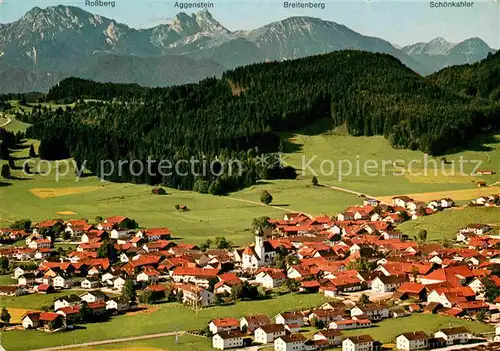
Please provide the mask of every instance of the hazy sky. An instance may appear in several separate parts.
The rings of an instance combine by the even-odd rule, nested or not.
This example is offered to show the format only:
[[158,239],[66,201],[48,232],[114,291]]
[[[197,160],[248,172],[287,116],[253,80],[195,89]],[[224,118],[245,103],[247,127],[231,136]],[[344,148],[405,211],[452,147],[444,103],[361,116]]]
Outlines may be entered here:
[[[326,9],[302,10],[284,9],[282,1],[252,1],[214,0],[215,7],[210,10],[214,17],[230,30],[243,29],[251,29],[292,16],[306,15],[334,21],[366,35],[379,37],[400,45],[406,45],[421,41],[428,41],[438,36],[453,42],[458,42],[470,37],[480,37],[492,47],[500,49],[500,0],[488,0],[474,1],[473,8],[439,9],[429,7],[429,1],[376,0],[326,1]],[[81,7],[87,11],[100,14],[137,28],[149,27],[164,22],[181,11],[174,7],[175,1],[169,0],[115,0],[115,7],[85,7],[85,0],[64,1],[26,0],[0,0],[0,22],[5,23],[15,21],[31,8],[35,6],[43,7],[61,4]],[[198,10],[183,10],[189,14]],[[309,0],[299,0],[305,2]]]

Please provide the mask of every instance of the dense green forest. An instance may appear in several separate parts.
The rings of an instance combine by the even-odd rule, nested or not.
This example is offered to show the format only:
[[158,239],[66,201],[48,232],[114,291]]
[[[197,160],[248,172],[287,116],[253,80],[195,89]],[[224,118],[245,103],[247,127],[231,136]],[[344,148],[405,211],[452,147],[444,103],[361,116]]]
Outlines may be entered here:
[[[190,158],[225,161],[236,158],[244,162],[245,168],[243,174],[214,177],[210,175],[162,176],[156,171],[151,175],[136,176],[128,172],[106,176],[109,180],[158,183],[182,189],[192,189],[220,193],[231,191],[253,184],[257,178],[295,176],[290,169],[264,169],[254,159],[261,153],[272,153],[280,150],[280,140],[276,132],[297,130],[319,119],[331,119],[333,125],[345,125],[352,135],[384,135],[393,147],[418,149],[433,155],[443,154],[449,149],[466,144],[476,133],[499,128],[500,104],[484,99],[467,97],[442,88],[410,70],[392,56],[356,51],[341,51],[328,54],[290,61],[256,64],[225,72],[221,79],[207,79],[199,83],[165,88],[142,88],[136,85],[103,84],[81,79],[67,79],[51,89],[46,98],[53,101],[69,100],[78,102],[74,108],[51,110],[45,107],[34,108],[31,114],[18,117],[35,125],[28,130],[27,135],[41,140],[41,156],[48,158],[61,158],[71,155],[80,163],[86,160],[86,167],[99,176],[101,160],[108,159],[116,163],[120,160],[177,160]],[[82,99],[94,99],[103,101],[86,102]]]
[[435,73],[428,78],[440,85],[444,86],[469,96],[474,96],[486,98],[500,102],[500,50],[493,54],[489,54],[487,58],[477,63],[449,67]]

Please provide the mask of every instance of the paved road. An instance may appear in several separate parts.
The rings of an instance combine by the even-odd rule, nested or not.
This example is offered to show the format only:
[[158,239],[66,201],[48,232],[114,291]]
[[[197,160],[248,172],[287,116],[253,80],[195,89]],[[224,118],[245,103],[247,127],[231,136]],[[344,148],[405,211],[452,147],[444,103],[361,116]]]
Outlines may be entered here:
[[[160,337],[175,336],[176,332],[165,332],[167,333],[152,334],[133,337],[115,339],[111,339],[85,343],[54,347],[46,348],[31,350],[32,351],[57,351],[89,347],[94,346],[125,342],[143,340],[158,338]],[[176,333],[180,335],[185,334],[185,331],[181,331]]]

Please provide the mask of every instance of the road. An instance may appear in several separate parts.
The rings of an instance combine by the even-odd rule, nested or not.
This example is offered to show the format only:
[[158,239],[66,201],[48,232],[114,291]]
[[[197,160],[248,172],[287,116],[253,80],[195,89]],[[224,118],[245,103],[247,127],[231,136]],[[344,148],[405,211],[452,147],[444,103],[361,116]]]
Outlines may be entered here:
[[338,186],[324,185],[326,187],[330,189],[344,192],[356,195],[358,196],[362,196],[366,198],[373,199],[377,200],[378,199],[374,196],[368,195],[365,193],[359,192],[345,188],[339,187]]
[[[33,351],[59,351],[72,349],[83,348],[94,346],[126,342],[158,338],[162,337],[175,336],[176,332],[167,332],[164,333],[145,335],[133,337],[115,339],[111,339],[77,344],[70,344],[72,345],[54,347],[38,349],[30,350]],[[176,333],[180,335],[185,334],[185,331],[180,331]]]
[[4,117],[8,120],[6,122],[0,125],[0,129],[2,127],[4,127],[11,123],[12,121],[11,117],[7,116],[9,115],[5,115],[1,113],[0,112],[0,117]]
[[278,206],[274,205],[267,205],[263,203],[260,202],[243,199],[233,197],[223,196],[222,198],[230,200],[242,202],[260,206],[269,207],[273,208],[287,212],[292,212],[301,213],[309,217],[309,218],[313,218],[314,216],[305,212],[293,209]]

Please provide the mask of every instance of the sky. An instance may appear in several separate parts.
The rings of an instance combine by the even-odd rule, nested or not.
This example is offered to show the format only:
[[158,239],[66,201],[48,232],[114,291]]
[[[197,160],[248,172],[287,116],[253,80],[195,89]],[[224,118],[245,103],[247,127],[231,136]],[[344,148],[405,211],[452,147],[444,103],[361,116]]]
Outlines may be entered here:
[[[474,1],[472,8],[431,8],[428,0],[327,0],[325,9],[311,9],[305,10],[285,9],[281,0],[261,1],[211,0],[215,6],[210,11],[216,20],[230,30],[245,29],[252,29],[293,16],[311,16],[333,21],[345,25],[361,34],[378,37],[402,46],[424,41],[429,41],[436,37],[442,37],[451,42],[458,42],[471,37],[479,37],[496,50],[500,48],[500,0],[486,0]],[[0,0],[0,23],[8,23],[17,20],[34,6],[43,7],[52,6],[60,4],[76,6],[93,13],[97,13],[136,28],[147,28],[166,21],[182,10],[175,7],[176,0],[115,0],[115,7],[85,7],[85,0],[58,1],[32,0]],[[178,2],[198,2],[203,0],[181,0]],[[182,11],[188,13],[199,11],[187,9]],[[306,3],[310,0],[298,0]]]

